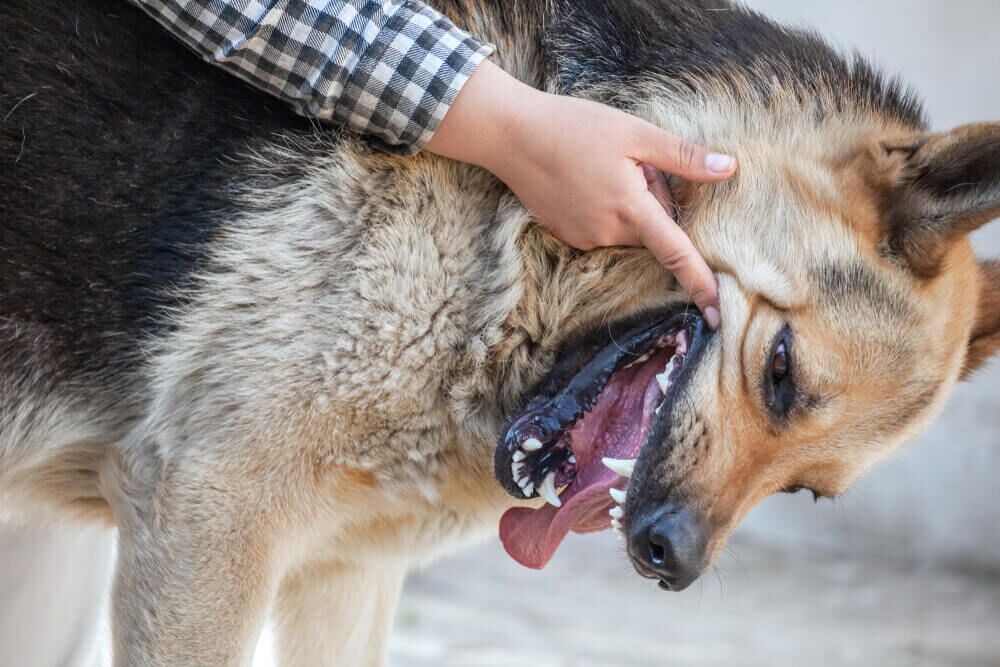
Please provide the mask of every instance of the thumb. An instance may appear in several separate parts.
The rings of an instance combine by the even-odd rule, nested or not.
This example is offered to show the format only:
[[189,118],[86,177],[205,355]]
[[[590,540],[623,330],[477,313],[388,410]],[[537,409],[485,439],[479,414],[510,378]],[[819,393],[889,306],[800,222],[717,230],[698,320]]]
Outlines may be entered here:
[[730,156],[712,152],[698,145],[665,131],[654,125],[642,121],[644,127],[639,148],[633,158],[650,164],[665,172],[698,182],[714,182],[728,179],[734,174],[738,166],[736,158]]
[[718,284],[715,276],[688,236],[667,214],[652,194],[646,193],[639,211],[643,219],[634,221],[638,239],[656,258],[666,268],[675,276],[680,284],[690,295],[712,329],[717,329],[720,323]]

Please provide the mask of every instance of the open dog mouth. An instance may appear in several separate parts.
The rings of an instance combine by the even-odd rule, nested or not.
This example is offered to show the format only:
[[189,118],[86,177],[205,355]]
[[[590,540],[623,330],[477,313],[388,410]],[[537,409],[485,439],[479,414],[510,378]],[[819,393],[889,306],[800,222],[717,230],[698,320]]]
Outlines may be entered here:
[[684,374],[686,356],[701,317],[685,310],[643,316],[600,331],[567,347],[568,351],[512,422],[496,448],[495,475],[510,494],[521,499],[540,496],[548,502],[541,509],[515,508],[503,514],[499,534],[507,552],[525,567],[543,568],[570,530],[585,533],[620,526],[623,487],[664,408]]

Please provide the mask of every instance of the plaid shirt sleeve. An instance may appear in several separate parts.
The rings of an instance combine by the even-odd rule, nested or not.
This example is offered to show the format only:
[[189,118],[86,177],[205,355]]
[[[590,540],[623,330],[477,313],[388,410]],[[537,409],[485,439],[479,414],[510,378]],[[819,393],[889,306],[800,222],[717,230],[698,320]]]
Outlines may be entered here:
[[358,133],[372,137],[382,150],[401,155],[414,155],[426,145],[469,76],[494,47],[477,41],[451,23],[445,16],[416,0],[132,0],[200,55],[254,85],[292,104],[300,113],[343,126]]

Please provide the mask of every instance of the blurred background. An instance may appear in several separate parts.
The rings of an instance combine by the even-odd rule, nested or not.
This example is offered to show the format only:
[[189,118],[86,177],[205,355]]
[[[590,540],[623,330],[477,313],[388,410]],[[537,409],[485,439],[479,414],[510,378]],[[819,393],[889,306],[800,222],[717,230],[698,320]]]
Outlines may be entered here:
[[[665,594],[635,575],[611,534],[569,538],[544,573],[522,570],[493,541],[410,578],[398,615],[393,642],[393,665],[400,667],[529,665],[533,667],[822,665],[972,667],[1000,666],[1000,508],[996,498],[1000,476],[1000,366],[994,364],[955,392],[944,415],[919,442],[871,473],[841,501],[813,503],[807,494],[767,499],[744,523],[717,569],[683,594]],[[837,2],[802,2],[798,0],[750,0],[750,6],[789,24],[810,26],[844,48],[856,48],[913,85],[925,97],[935,128],[943,129],[974,120],[1000,120],[1000,3],[995,0],[841,0]],[[979,233],[975,239],[981,255],[1000,256],[1000,224]]]

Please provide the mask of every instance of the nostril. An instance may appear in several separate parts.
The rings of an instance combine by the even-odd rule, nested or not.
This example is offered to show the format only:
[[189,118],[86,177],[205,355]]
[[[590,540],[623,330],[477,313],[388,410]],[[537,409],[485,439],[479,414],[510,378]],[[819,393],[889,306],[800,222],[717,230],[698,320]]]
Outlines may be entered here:
[[648,564],[660,573],[672,573],[678,566],[675,548],[670,538],[665,533],[662,526],[652,526],[647,535],[647,554]]
[[651,543],[649,549],[649,556],[650,564],[657,568],[661,567],[665,564],[666,558],[666,553],[663,547],[655,543]]

